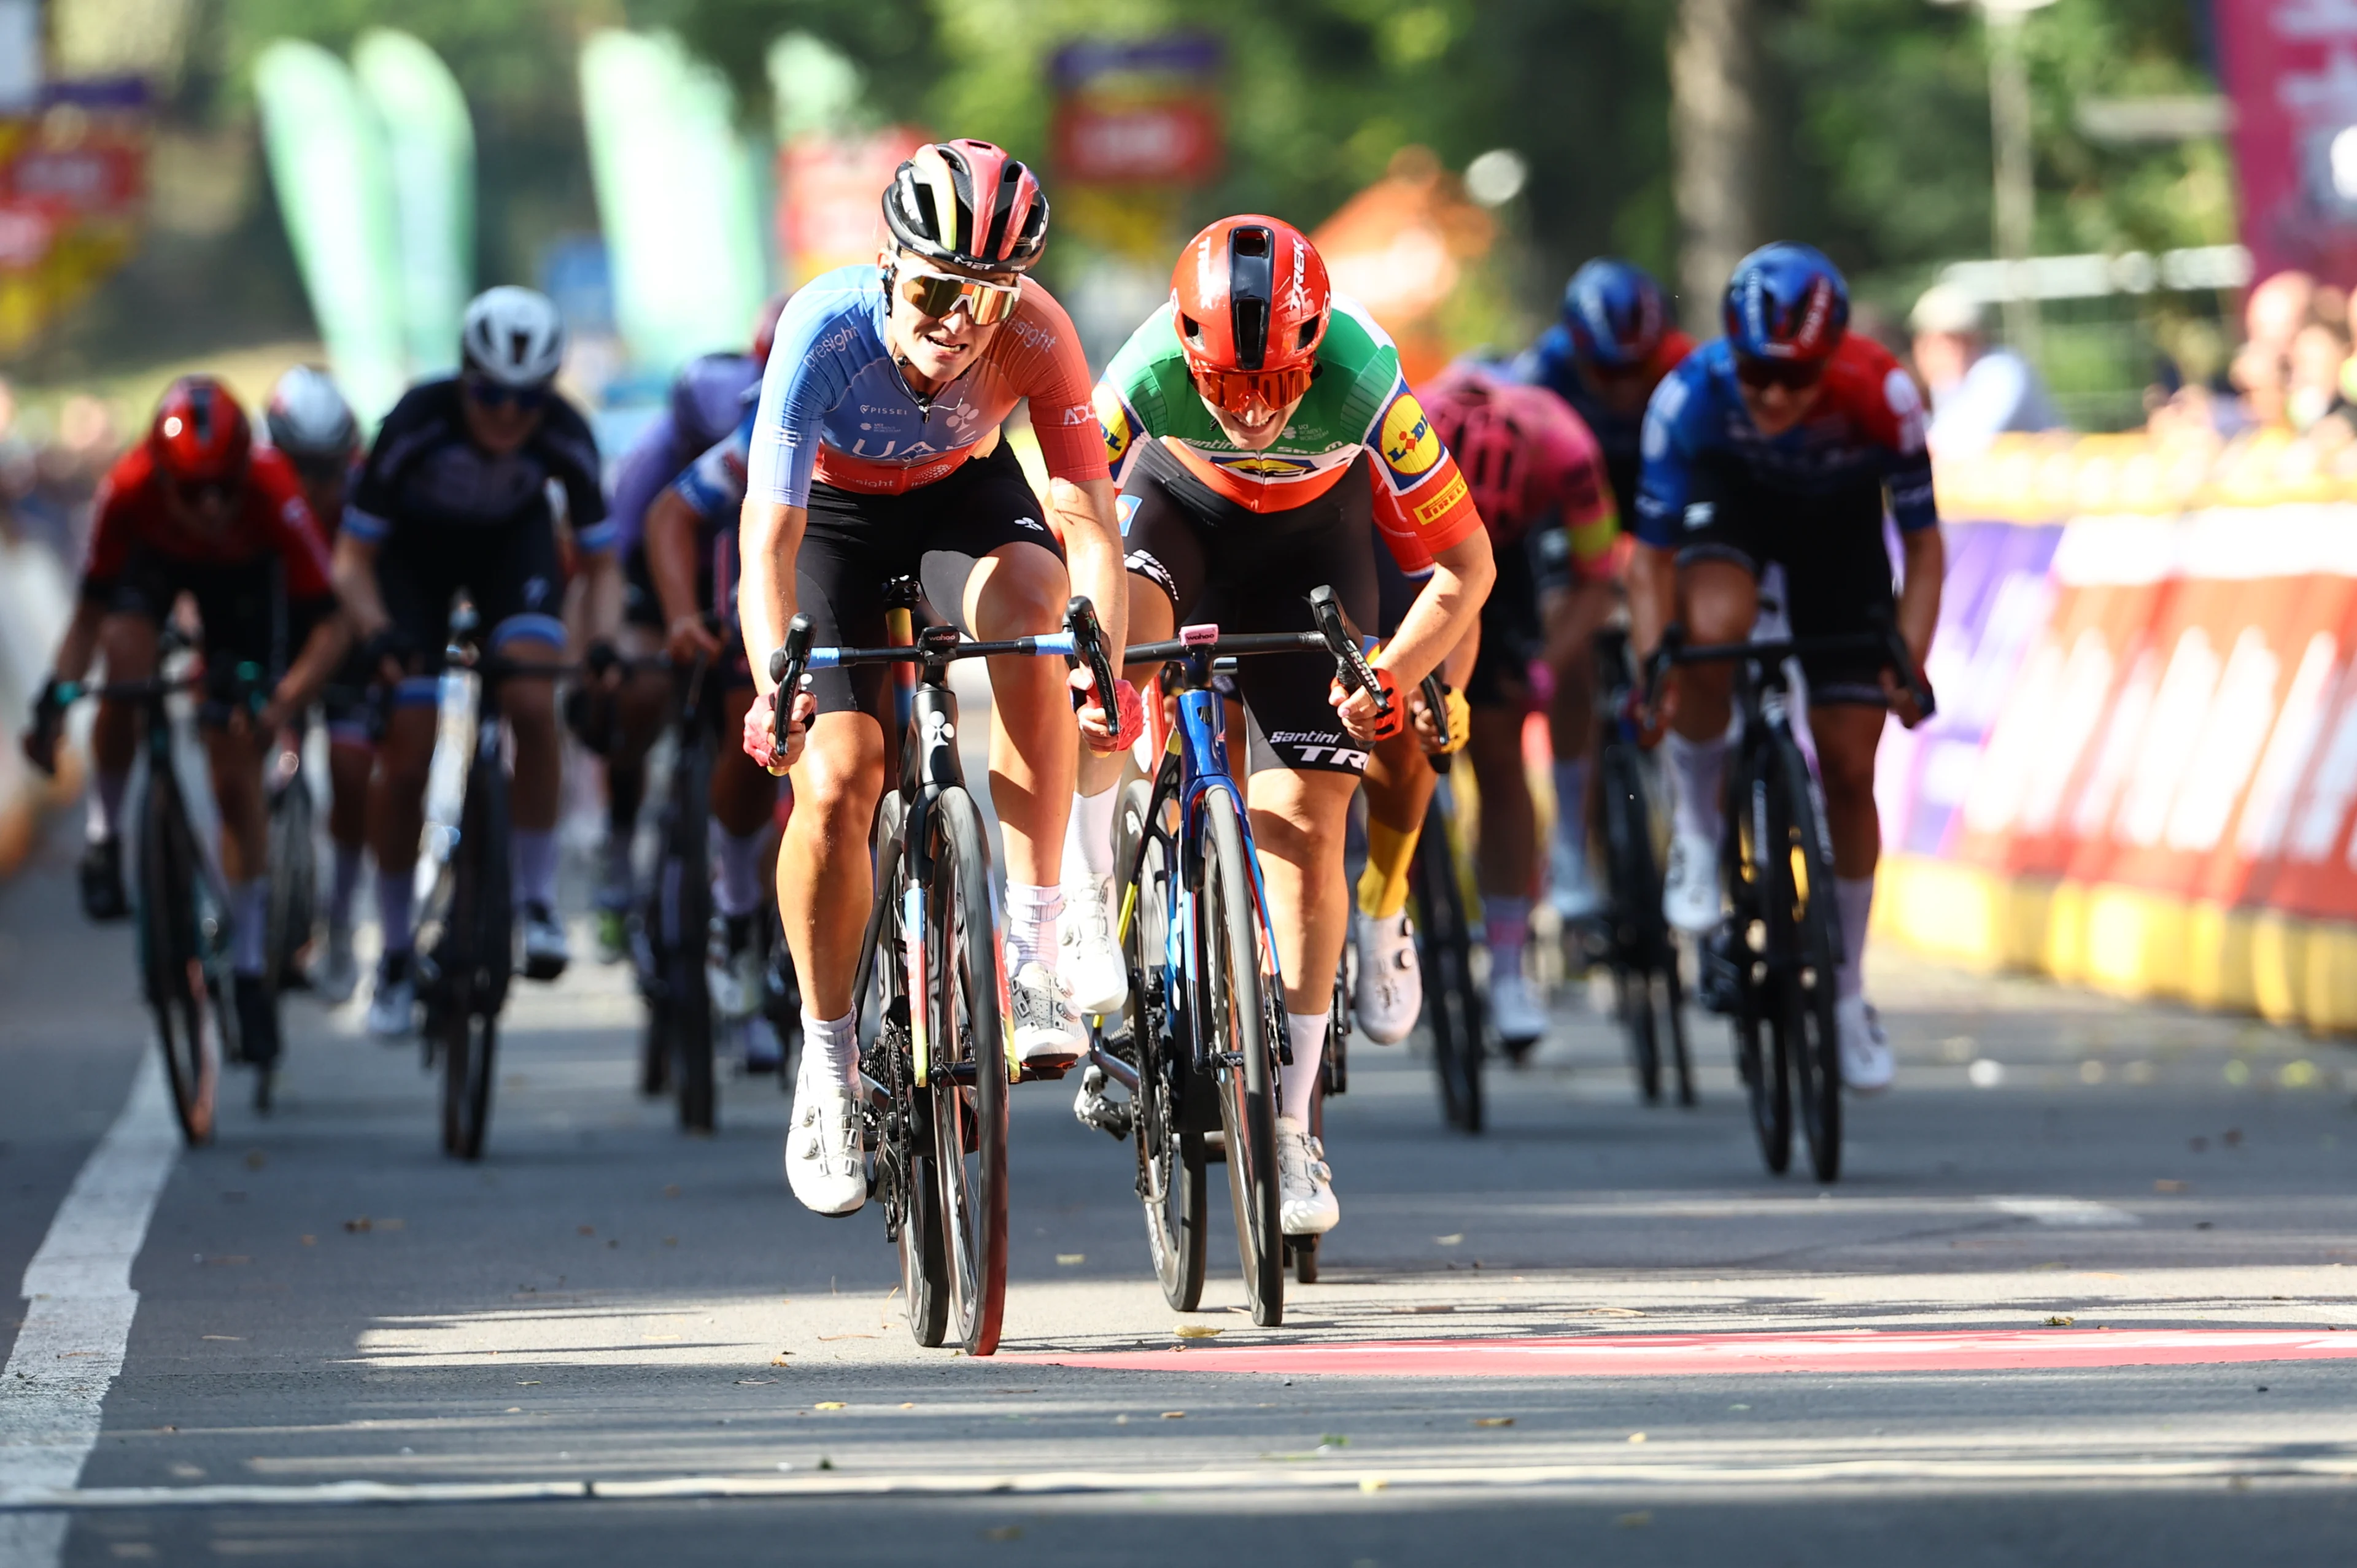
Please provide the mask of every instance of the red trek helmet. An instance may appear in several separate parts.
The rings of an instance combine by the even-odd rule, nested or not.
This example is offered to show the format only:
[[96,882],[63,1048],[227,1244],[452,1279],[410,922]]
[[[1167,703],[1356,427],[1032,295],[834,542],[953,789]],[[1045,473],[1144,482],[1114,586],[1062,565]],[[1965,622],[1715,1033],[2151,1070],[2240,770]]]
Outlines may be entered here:
[[1244,215],[1218,220],[1200,232],[1184,250],[1173,274],[1174,326],[1198,390],[1208,402],[1237,413],[1256,401],[1273,409],[1289,404],[1307,393],[1330,317],[1331,290],[1325,264],[1309,240],[1293,226],[1268,216]]
[[219,379],[202,374],[179,378],[169,386],[162,398],[151,425],[147,445],[156,468],[171,482],[184,485],[227,484],[242,478],[251,456],[253,434],[246,413]]
[[1516,424],[1503,401],[1495,395],[1495,383],[1483,374],[1453,377],[1436,395],[1423,400],[1434,433],[1455,459],[1465,478],[1477,511],[1489,526],[1512,530],[1523,521],[1527,491],[1529,439]]
[[985,274],[1014,275],[1027,273],[1043,252],[1049,207],[1032,168],[993,144],[970,138],[925,145],[901,165],[883,195],[883,212],[893,241],[901,248],[931,260]]

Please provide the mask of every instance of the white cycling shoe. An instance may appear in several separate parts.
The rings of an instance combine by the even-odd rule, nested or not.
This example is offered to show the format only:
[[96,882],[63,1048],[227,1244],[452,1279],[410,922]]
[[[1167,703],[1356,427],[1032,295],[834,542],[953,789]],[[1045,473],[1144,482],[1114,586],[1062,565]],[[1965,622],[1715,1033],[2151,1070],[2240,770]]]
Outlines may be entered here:
[[740,1021],[753,1016],[766,999],[766,977],[761,956],[753,939],[753,915],[731,916],[714,914],[707,934],[706,984],[715,1015],[725,1021]]
[[360,979],[351,927],[331,924],[328,927],[325,956],[312,977],[313,989],[324,1004],[331,1007],[343,1005],[356,992]]
[[1839,998],[1835,1005],[1838,1046],[1844,1085],[1860,1094],[1877,1094],[1889,1088],[1895,1078],[1895,1058],[1876,1011],[1861,994]]
[[1080,1015],[1113,1016],[1124,1010],[1128,995],[1126,964],[1114,936],[1113,879],[1109,876],[1063,886],[1063,912],[1060,921],[1058,972],[1071,990],[1072,1008]]
[[1677,930],[1698,937],[1708,933],[1719,924],[1724,910],[1717,878],[1717,847],[1711,840],[1698,833],[1678,832],[1672,838],[1663,888],[1664,918]]
[[1488,998],[1491,1022],[1509,1055],[1518,1057],[1547,1034],[1550,1020],[1544,1008],[1534,994],[1526,978],[1522,973],[1494,973],[1491,981]]
[[522,971],[527,979],[547,983],[560,977],[570,963],[569,941],[564,926],[547,905],[533,901],[524,903],[519,910],[523,956]]
[[1587,918],[1600,912],[1603,899],[1590,876],[1584,838],[1577,843],[1566,835],[1570,830],[1560,825],[1550,845],[1547,900],[1565,922]]
[[1323,1235],[1339,1222],[1339,1202],[1332,1189],[1332,1172],[1324,1160],[1321,1141],[1309,1136],[1302,1122],[1281,1116],[1276,1120],[1276,1149],[1279,1165],[1280,1222],[1282,1233],[1290,1236]]
[[1060,975],[1037,961],[1023,964],[1009,983],[1017,1056],[1026,1068],[1048,1070],[1069,1067],[1087,1050],[1087,1037],[1071,999],[1070,991]]
[[396,1040],[408,1036],[414,1029],[416,997],[414,954],[408,951],[386,952],[380,959],[365,1023],[370,1034],[382,1040]]
[[1412,1031],[1420,1014],[1422,1000],[1420,961],[1409,918],[1405,911],[1389,918],[1359,917],[1356,922],[1359,964],[1352,1006],[1355,1027],[1374,1044],[1397,1045]]
[[783,1161],[790,1187],[804,1207],[821,1215],[838,1217],[854,1213],[865,1205],[867,1188],[858,1114],[852,1090],[806,1051],[796,1086]]

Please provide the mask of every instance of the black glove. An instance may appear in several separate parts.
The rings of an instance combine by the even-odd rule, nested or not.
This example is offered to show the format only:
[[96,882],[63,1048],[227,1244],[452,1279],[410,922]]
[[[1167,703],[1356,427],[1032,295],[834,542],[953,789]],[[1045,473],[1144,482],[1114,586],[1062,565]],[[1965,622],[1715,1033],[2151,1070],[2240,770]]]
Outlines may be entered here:
[[364,640],[360,648],[363,660],[373,675],[388,661],[405,671],[412,670],[417,650],[415,639],[399,626],[388,625]]
[[61,736],[67,705],[64,696],[66,684],[53,675],[46,679],[32,701],[30,725],[19,741],[26,758],[44,775],[54,775],[56,768],[55,747]]
[[611,641],[601,639],[590,641],[585,652],[584,666],[587,673],[601,681],[620,664],[620,656]]

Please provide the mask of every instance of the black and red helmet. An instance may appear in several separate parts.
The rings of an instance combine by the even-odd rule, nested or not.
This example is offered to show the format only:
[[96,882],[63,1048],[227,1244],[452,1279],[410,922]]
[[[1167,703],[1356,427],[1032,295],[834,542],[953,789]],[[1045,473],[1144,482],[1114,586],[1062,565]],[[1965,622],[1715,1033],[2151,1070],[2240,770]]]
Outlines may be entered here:
[[882,199],[885,220],[895,244],[920,256],[985,274],[1018,274],[1028,272],[1043,252],[1049,206],[1031,168],[995,145],[970,138],[928,144],[901,164]]
[[1253,398],[1275,407],[1295,401],[1306,392],[1330,317],[1331,291],[1325,263],[1309,240],[1292,225],[1267,216],[1245,215],[1219,220],[1200,232],[1183,251],[1173,274],[1174,328],[1199,391],[1215,404],[1238,412]]
[[199,374],[178,379],[165,392],[151,425],[147,445],[156,468],[169,480],[185,485],[230,483],[242,477],[250,459],[253,437],[248,415],[224,384],[212,376]]

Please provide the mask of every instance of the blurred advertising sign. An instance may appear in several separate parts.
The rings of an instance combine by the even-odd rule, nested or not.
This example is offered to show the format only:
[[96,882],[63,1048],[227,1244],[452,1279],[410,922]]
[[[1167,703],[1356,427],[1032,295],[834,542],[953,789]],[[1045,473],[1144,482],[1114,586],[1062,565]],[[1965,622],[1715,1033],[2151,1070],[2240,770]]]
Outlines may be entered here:
[[874,263],[882,236],[880,202],[898,168],[927,139],[920,131],[903,125],[867,134],[806,132],[781,147],[778,156],[778,244],[790,284],[797,286],[820,274],[845,265]]
[[1495,221],[1466,195],[1462,183],[1426,149],[1409,145],[1394,156],[1385,177],[1351,198],[1312,233],[1335,288],[1357,299],[1396,341],[1407,379],[1418,382],[1444,368],[1449,353],[1437,319],[1469,265],[1487,254],[1496,236]]
[[28,110],[0,115],[0,354],[17,352],[63,309],[83,297],[133,252],[145,200],[149,121],[147,88],[140,79],[48,82]]
[[1218,39],[1189,35],[1134,41],[1083,40],[1066,46],[1054,56],[1050,72],[1058,93],[1051,131],[1051,163],[1061,180],[1103,184],[1200,185],[1217,175],[1222,158],[1222,123],[1215,88],[1223,56]]
[[2237,166],[2242,234],[2260,277],[2289,266],[2309,269],[2345,285],[2357,281],[2357,5],[2350,0],[2213,0],[2222,81],[2233,106],[2233,148]]

